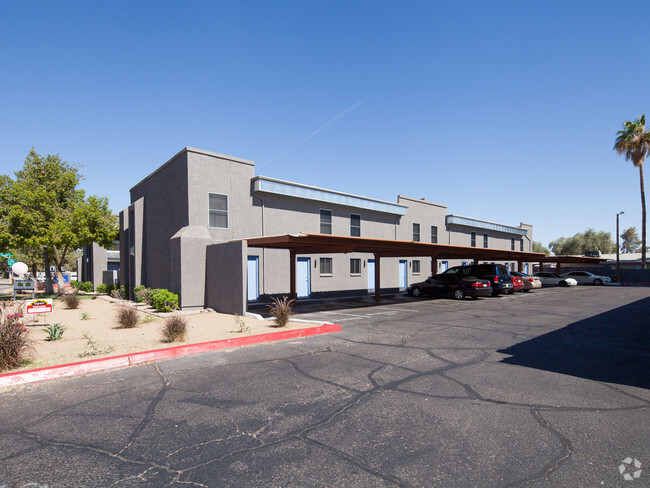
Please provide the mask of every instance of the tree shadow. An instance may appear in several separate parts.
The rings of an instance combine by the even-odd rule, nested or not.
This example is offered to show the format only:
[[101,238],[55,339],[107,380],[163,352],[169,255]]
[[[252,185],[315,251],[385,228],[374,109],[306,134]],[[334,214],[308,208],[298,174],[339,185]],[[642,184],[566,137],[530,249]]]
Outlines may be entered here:
[[571,324],[563,328],[498,351],[512,356],[501,361],[507,364],[511,364],[585,378],[592,380],[650,389],[650,297]]

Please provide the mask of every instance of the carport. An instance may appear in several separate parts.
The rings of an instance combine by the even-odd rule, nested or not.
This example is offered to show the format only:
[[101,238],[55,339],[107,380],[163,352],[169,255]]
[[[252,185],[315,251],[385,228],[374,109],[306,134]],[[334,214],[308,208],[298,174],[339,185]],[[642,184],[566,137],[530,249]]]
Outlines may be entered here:
[[539,271],[543,271],[544,264],[556,264],[556,273],[560,275],[562,264],[590,264],[597,265],[608,260],[604,258],[600,258],[583,256],[563,255],[557,255],[553,256],[546,256],[539,261],[540,268]]
[[476,265],[480,261],[516,261],[520,271],[524,262],[537,262],[542,263],[546,255],[542,253],[525,252],[486,248],[459,246],[418,242],[318,234],[301,233],[245,239],[248,247],[257,248],[286,249],[290,252],[290,298],[296,298],[296,256],[303,254],[331,254],[356,252],[373,254],[375,259],[375,299],[379,300],[381,296],[381,258],[394,257],[430,257],[432,261],[431,273],[435,274],[438,259],[463,259],[472,260]]

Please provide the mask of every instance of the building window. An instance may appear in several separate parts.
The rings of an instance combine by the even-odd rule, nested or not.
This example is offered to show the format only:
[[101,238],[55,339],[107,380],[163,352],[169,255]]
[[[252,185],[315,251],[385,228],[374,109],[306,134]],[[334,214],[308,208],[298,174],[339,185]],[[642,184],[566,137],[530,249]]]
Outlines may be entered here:
[[350,217],[350,235],[354,237],[360,237],[361,233],[360,231],[361,221],[361,216],[356,214],[351,214]]
[[332,234],[332,211],[328,210],[320,210],[320,234]]
[[332,258],[320,258],[320,274],[323,275],[332,275]]
[[350,258],[350,274],[353,275],[360,275],[361,273],[361,259],[354,258]]
[[519,243],[520,243],[520,251],[524,252],[524,242],[522,238]]
[[515,249],[515,238],[511,238],[511,250],[514,251]]
[[488,248],[488,234],[486,233],[484,234],[483,235],[483,246],[484,248]]
[[418,260],[413,260],[412,264],[413,274],[420,274],[420,261]]
[[431,243],[438,243],[438,230],[437,226],[431,226]]
[[227,195],[209,193],[209,227],[216,228],[228,228],[228,199]]
[[471,232],[471,247],[476,247],[476,232]]
[[411,239],[415,242],[419,242],[420,240],[420,224],[418,223],[414,223],[413,226],[413,239]]

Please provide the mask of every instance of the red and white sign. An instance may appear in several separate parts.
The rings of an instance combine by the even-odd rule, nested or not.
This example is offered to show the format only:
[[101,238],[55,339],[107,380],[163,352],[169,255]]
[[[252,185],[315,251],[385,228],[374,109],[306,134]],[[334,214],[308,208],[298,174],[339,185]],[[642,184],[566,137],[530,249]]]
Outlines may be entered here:
[[53,306],[52,299],[35,299],[33,300],[28,300],[26,304],[26,314],[48,313],[53,311]]

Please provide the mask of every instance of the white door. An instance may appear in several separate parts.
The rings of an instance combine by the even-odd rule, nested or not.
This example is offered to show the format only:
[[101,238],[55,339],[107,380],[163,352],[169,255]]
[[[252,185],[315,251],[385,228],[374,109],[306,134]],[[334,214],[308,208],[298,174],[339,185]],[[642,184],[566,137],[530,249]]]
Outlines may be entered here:
[[399,290],[401,291],[405,291],[407,286],[407,261],[403,260],[399,260]]
[[309,297],[310,293],[310,273],[311,269],[310,262],[310,258],[297,258],[296,275],[296,289],[297,297],[302,298]]
[[441,264],[441,272],[443,272],[447,270],[448,268],[448,261],[442,261]]
[[247,297],[248,301],[256,301],[259,297],[259,258],[256,256],[248,256],[247,269]]
[[370,292],[374,292],[375,288],[375,261],[371,259],[370,258],[367,262],[368,291]]

